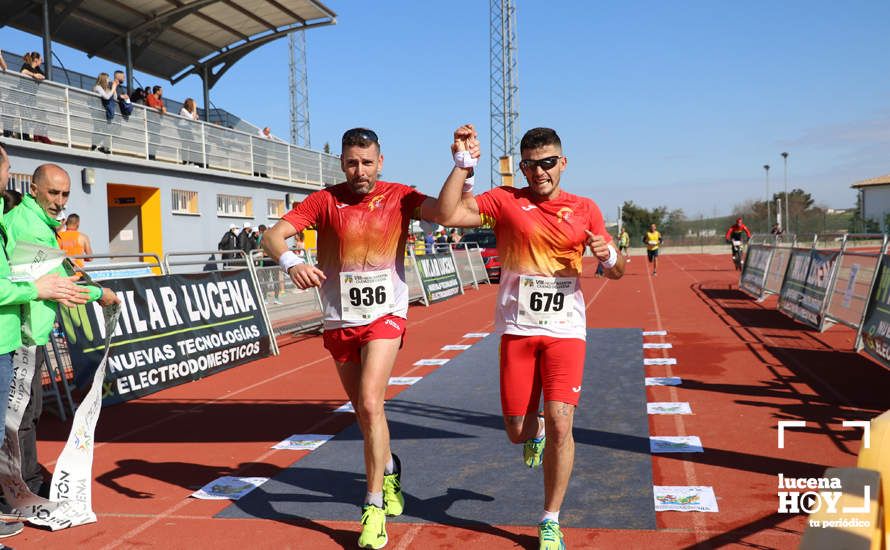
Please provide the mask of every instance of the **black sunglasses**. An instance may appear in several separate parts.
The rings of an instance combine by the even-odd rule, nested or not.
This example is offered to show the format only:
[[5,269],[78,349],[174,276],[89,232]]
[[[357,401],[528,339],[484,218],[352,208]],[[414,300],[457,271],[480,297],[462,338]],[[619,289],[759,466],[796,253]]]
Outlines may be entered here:
[[524,159],[520,161],[519,165],[522,170],[532,170],[537,166],[541,167],[545,171],[554,168],[561,157],[562,156],[557,155],[536,160],[532,159]]
[[379,139],[376,133],[370,129],[360,128],[355,128],[347,131],[343,134],[342,141],[343,144],[361,143],[371,141],[379,144]]

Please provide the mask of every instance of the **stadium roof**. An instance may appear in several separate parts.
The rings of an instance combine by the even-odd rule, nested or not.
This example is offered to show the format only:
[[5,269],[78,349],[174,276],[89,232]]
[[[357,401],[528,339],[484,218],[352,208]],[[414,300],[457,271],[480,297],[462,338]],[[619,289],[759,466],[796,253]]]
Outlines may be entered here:
[[857,188],[875,186],[886,185],[890,184],[890,174],[881,176],[868,179],[857,182],[851,185],[852,188]]
[[207,88],[212,87],[233,64],[258,47],[284,36],[291,31],[335,24],[337,15],[319,1],[313,0],[0,0],[0,26],[6,25],[39,36],[44,36],[44,2],[49,2],[49,35],[51,40],[102,58],[127,66],[127,44],[129,40],[133,68],[175,83],[191,74],[208,77]]

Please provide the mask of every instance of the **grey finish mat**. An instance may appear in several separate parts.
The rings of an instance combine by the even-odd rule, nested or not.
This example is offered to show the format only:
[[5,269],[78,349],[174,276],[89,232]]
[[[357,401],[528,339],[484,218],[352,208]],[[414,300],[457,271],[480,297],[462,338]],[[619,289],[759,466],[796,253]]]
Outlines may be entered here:
[[[406,499],[405,514],[388,521],[431,522],[456,525],[527,525],[537,521],[543,508],[543,478],[541,469],[529,470],[522,461],[522,446],[510,444],[504,432],[500,406],[497,360],[498,338],[488,336],[388,402],[386,406],[394,452],[400,456],[403,467],[402,484]],[[656,529],[649,447],[641,332],[637,329],[589,329],[583,394],[575,416],[576,459],[573,475],[560,515],[561,524],[573,527],[625,529]],[[260,517],[285,521],[314,520],[357,520],[365,493],[362,439],[355,423],[328,442],[218,514],[222,518]],[[291,435],[283,428],[282,438]]]

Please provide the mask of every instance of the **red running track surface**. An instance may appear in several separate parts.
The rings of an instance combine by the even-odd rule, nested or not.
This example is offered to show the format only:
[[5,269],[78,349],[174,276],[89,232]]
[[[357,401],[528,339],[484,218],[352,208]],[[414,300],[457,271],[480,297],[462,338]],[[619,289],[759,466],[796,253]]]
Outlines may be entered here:
[[[594,278],[591,263],[583,280],[590,327],[630,327],[668,331],[667,336],[645,337],[643,341],[671,343],[673,348],[645,350],[646,357],[676,357],[677,365],[641,367],[640,376],[682,376],[682,386],[646,388],[649,401],[689,401],[694,415],[650,417],[650,435],[698,435],[705,453],[653,456],[653,478],[658,485],[712,485],[721,510],[717,513],[659,512],[657,531],[565,528],[569,548],[797,548],[805,523],[805,516],[777,514],[777,473],[795,477],[819,477],[826,467],[855,465],[861,431],[841,426],[841,420],[869,419],[890,407],[890,371],[851,351],[854,332],[841,326],[820,335],[786,319],[775,310],[775,298],[758,305],[737,290],[737,276],[727,255],[662,255],[658,277],[650,276],[644,258],[635,257],[622,281]],[[97,523],[54,533],[32,528],[4,542],[18,548],[161,548],[165,549],[242,548],[353,548],[359,522],[327,522],[213,519],[230,501],[205,501],[188,498],[193,491],[221,475],[273,476],[306,453],[271,450],[272,445],[294,433],[336,433],[352,422],[353,416],[331,413],[347,400],[319,337],[307,337],[285,345],[280,355],[104,410],[97,429],[93,495]],[[496,284],[431,307],[411,307],[406,341],[392,376],[423,376],[438,367],[412,367],[421,358],[452,357],[461,352],[440,352],[441,345],[475,342],[462,334],[492,331]],[[537,548],[535,527],[501,526],[484,533],[445,525],[389,524],[389,548]],[[40,427],[39,455],[51,471],[69,428],[47,414]],[[808,427],[786,432],[786,449],[777,449],[778,420],[808,420]],[[387,398],[399,393],[400,387],[389,387]]]

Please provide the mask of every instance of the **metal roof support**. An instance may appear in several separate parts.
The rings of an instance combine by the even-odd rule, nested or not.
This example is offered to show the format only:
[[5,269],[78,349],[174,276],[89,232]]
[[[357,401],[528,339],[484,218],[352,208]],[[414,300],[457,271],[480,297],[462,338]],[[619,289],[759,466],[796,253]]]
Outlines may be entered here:
[[131,97],[134,93],[133,84],[133,67],[132,44],[131,34],[128,32],[125,36],[125,49],[126,65],[125,63],[127,92]]
[[206,66],[213,67],[224,65],[215,73],[209,75],[211,89],[228,69],[232,67],[236,62],[260,46],[283,37],[291,32],[326,26],[335,25],[336,19],[331,20],[285,28],[242,43],[234,47],[221,51],[202,63],[198,63],[170,79],[171,84],[175,84],[192,74],[201,74],[202,68]]
[[210,100],[209,91],[210,87],[209,80],[209,67],[205,65],[201,67],[201,75],[203,91],[204,117],[205,122],[210,122]]
[[52,51],[51,28],[50,24],[51,0],[43,0],[42,5],[43,35],[44,70],[47,80],[52,80]]

